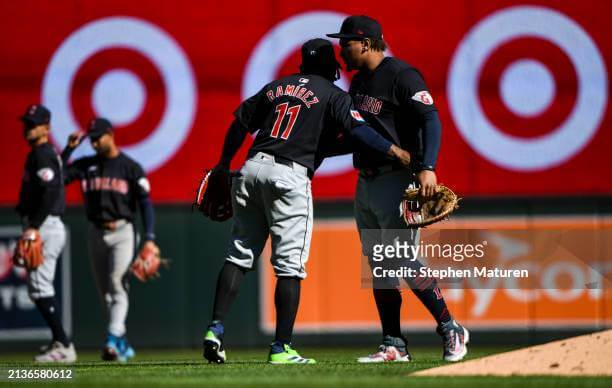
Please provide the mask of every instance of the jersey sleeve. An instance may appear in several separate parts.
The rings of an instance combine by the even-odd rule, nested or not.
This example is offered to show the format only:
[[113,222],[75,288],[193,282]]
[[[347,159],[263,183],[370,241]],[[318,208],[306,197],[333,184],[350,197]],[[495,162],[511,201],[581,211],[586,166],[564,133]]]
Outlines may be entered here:
[[259,129],[262,117],[259,117],[258,112],[262,112],[264,110],[259,109],[260,105],[264,104],[266,96],[264,91],[267,87],[264,87],[256,94],[243,101],[238,108],[234,111],[234,115],[237,120],[252,133]]
[[133,182],[134,192],[137,198],[147,197],[150,195],[151,187],[148,179],[143,169],[139,164],[135,163],[133,169]]
[[45,219],[50,213],[53,206],[58,196],[62,195],[62,176],[60,160],[58,156],[47,152],[42,152],[42,149],[35,154],[34,173],[34,178],[35,183],[39,188],[39,196],[36,211],[31,216],[29,220],[30,226],[37,229],[41,226]]
[[45,152],[38,152],[35,156],[35,180],[37,185],[47,187],[60,186],[62,177],[61,166],[60,161],[58,156]]
[[405,107],[414,111],[418,114],[423,115],[428,112],[437,110],[434,101],[422,76],[417,70],[413,68],[405,69],[397,75],[394,86],[395,90],[395,96],[397,99],[400,106]]
[[86,158],[81,158],[69,163],[66,160],[63,164],[63,170],[64,184],[67,185],[71,183],[72,181],[82,179],[85,174],[85,170],[87,166]]
[[366,122],[358,111],[354,106],[351,98],[347,93],[339,92],[334,94],[330,100],[330,109],[329,111],[331,115],[332,121],[347,132],[350,132],[355,127],[366,124]]
[[154,240],[155,236],[154,232],[155,216],[153,205],[150,196],[151,187],[148,179],[142,167],[138,163],[134,163],[133,178],[135,182],[134,187],[134,192],[138,201],[145,234],[145,240]]

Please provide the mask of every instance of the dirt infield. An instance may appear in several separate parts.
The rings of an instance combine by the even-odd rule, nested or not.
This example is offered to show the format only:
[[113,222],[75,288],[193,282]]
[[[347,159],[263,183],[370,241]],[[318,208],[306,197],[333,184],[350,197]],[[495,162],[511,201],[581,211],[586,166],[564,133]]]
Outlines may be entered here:
[[413,376],[474,376],[478,375],[501,376],[524,375],[552,375],[575,376],[612,376],[612,330],[608,330],[591,334],[554,342],[459,363],[430,369],[414,373]]

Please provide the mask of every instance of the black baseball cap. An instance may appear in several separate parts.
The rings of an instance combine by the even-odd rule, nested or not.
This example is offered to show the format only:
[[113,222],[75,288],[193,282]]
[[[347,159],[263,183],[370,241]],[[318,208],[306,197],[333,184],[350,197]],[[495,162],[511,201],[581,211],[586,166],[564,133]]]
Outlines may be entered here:
[[20,116],[20,120],[26,125],[35,126],[40,125],[49,124],[51,115],[50,111],[45,106],[38,104],[31,104],[27,109],[24,115]]
[[312,66],[317,66],[324,64],[332,63],[336,62],[335,54],[332,43],[326,39],[316,38],[307,41],[303,44],[301,49],[302,63],[305,67]]
[[328,40],[319,38],[315,38],[307,41],[302,45],[301,52],[302,60],[301,71],[305,73],[313,73],[321,75],[325,77],[337,79],[337,69],[341,68],[336,58],[332,43]]
[[382,28],[380,24],[373,18],[363,15],[354,15],[346,18],[343,22],[339,33],[326,34],[326,36],[333,38],[348,39],[363,39],[367,38],[376,39],[383,39]]
[[93,118],[90,122],[87,128],[87,135],[90,139],[95,140],[103,135],[107,133],[113,133],[113,127],[109,120],[102,118]]

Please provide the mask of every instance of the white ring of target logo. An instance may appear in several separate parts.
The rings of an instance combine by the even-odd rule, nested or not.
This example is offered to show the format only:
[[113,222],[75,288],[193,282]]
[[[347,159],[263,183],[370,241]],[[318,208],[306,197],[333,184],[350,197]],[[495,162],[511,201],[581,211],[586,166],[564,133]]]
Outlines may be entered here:
[[[560,12],[543,7],[521,6],[498,11],[480,22],[470,30],[457,49],[451,64],[448,85],[450,110],[459,131],[468,144],[489,161],[510,170],[531,171],[546,169],[562,163],[576,154],[588,144],[599,128],[607,105],[608,85],[605,64],[597,47],[588,34],[577,23]],[[500,45],[520,37],[534,37],[550,41],[560,48],[570,59],[576,71],[578,84],[576,103],[566,120],[551,133],[531,139],[520,138],[503,133],[488,120],[483,111],[478,98],[477,88],[479,75],[489,55]]]
[[[281,22],[275,26],[263,36],[254,49],[247,64],[242,83],[242,98],[245,99],[255,94],[266,84],[274,80],[282,64],[294,51],[299,50],[305,41],[313,38],[324,37],[326,33],[338,32],[343,20],[350,15],[328,11],[315,11],[302,13],[291,17]],[[352,170],[352,154],[325,159],[325,160],[317,171],[317,176],[340,174]],[[348,90],[347,80],[341,79],[336,82],[343,90]],[[392,55],[389,49],[386,55]]]
[[[62,147],[66,145],[68,135],[81,128],[75,120],[70,103],[70,94],[75,76],[79,68],[87,59],[101,50],[113,48],[123,48],[136,51],[150,60],[158,70],[163,80],[166,92],[166,102],[165,111],[158,125],[147,138],[132,146],[123,147],[123,151],[139,162],[148,171],[154,170],[162,165],[178,151],[191,129],[195,115],[197,98],[195,77],[186,55],[175,40],[163,30],[151,23],[133,17],[109,17],[88,23],[74,32],[65,40],[54,54],[46,71],[42,88],[42,101],[52,112],[53,118],[52,135],[55,143]],[[73,154],[77,157],[92,153],[91,147],[81,147]]]

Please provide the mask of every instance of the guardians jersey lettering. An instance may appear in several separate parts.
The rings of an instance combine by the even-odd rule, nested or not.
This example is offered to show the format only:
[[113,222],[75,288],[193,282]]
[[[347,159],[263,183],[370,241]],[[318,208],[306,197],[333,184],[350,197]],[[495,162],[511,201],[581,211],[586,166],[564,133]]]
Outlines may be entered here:
[[149,197],[149,183],[141,166],[125,154],[121,153],[115,158],[108,159],[97,156],[84,157],[75,161],[66,168],[66,183],[76,180],[80,181],[84,197],[87,216],[90,221],[98,223],[122,219],[132,222],[140,199]]
[[[410,152],[415,161],[421,161],[423,154],[423,144],[422,140],[423,116],[428,112],[437,110],[426,85],[419,71],[408,64],[396,58],[386,57],[374,71],[362,70],[353,77],[349,92],[357,108],[369,124],[379,133],[388,140]],[[354,155],[354,164],[356,168],[374,168],[390,163],[383,156],[356,148]]]
[[127,194],[129,189],[129,183],[125,180],[120,178],[100,177],[94,177],[96,178],[82,179],[81,182],[81,187],[83,192],[92,191],[102,191],[100,190],[114,191],[121,194]]
[[364,112],[367,112],[376,115],[380,113],[383,103],[382,101],[376,98],[365,95],[359,94],[354,95],[354,100],[356,108]]

